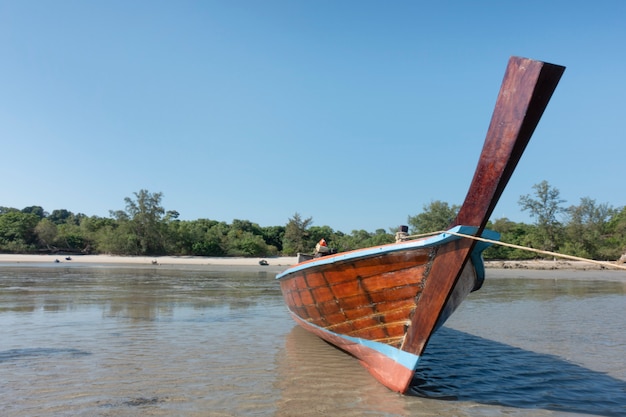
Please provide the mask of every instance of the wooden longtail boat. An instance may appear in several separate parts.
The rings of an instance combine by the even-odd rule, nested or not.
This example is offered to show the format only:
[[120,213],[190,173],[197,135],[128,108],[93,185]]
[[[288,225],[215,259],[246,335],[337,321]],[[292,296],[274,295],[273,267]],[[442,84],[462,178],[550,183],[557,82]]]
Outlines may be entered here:
[[359,359],[375,378],[393,391],[407,393],[419,360],[433,332],[441,326],[469,293],[480,288],[485,274],[481,253],[489,245],[470,237],[483,236],[493,240],[498,238],[496,233],[485,230],[485,225],[514,170],[556,87],[565,67],[513,56],[509,61],[475,173],[464,202],[448,231],[425,239],[413,240],[330,255],[302,262],[277,275],[286,305],[295,321],[304,328]]

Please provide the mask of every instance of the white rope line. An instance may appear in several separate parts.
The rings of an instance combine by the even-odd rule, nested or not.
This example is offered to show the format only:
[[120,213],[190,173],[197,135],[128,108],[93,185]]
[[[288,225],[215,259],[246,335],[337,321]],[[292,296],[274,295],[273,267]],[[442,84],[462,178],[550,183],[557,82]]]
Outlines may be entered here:
[[518,249],[556,257],[578,261],[593,263],[604,267],[621,269],[626,270],[626,266],[604,261],[600,261],[553,252],[541,250],[494,240],[483,238],[482,237],[464,234],[448,231],[439,231],[416,235],[407,236],[407,238],[416,238],[430,236],[445,233],[457,236],[462,237],[497,245]]

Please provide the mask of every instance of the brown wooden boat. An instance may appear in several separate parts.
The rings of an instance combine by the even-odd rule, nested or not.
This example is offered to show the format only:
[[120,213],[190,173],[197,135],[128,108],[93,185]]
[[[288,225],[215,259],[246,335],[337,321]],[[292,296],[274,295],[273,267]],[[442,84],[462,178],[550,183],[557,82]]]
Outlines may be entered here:
[[485,225],[514,170],[556,87],[565,67],[513,56],[507,67],[479,161],[464,203],[448,231],[425,239],[412,240],[325,256],[297,264],[277,276],[287,306],[293,318],[301,326],[359,359],[375,378],[392,390],[403,393],[407,391],[420,358],[433,332],[441,326],[469,293],[480,288],[485,275],[481,253],[488,245],[471,238],[480,235],[494,240],[498,235],[484,229]]

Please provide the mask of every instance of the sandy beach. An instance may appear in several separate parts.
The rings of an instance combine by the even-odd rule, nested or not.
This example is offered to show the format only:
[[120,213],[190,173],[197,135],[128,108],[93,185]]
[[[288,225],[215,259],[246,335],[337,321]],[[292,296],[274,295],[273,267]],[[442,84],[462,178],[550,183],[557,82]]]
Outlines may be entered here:
[[508,278],[566,280],[574,280],[603,281],[620,282],[626,284],[626,270],[622,269],[606,267],[593,263],[579,261],[557,260],[533,260],[529,261],[489,261],[485,262],[487,278]]
[[[267,262],[268,266],[277,266],[288,267],[297,263],[297,257],[276,257],[258,258],[236,257],[211,257],[189,256],[159,256],[155,257],[139,256],[91,255],[53,255],[47,254],[43,255],[27,254],[0,254],[0,264],[61,263],[112,264],[173,266],[178,265],[233,266],[260,266],[263,261]],[[485,268],[491,269],[538,270],[576,270],[580,271],[591,270],[603,270],[608,269],[592,262],[560,260],[528,260],[518,261],[513,260],[509,261],[485,261]]]
[[[274,273],[280,272],[297,262],[297,257],[242,258],[244,257],[208,257],[186,256],[162,256],[158,257],[136,256],[90,255],[37,255],[15,254],[0,254],[0,266],[40,266],[48,264],[53,265],[77,266],[82,265],[119,267],[132,267],[136,268],[147,267],[172,268],[208,268],[215,270],[263,271]],[[264,260],[268,264],[262,264]]]
[[[81,264],[142,267],[175,267],[204,266],[212,269],[267,270],[272,272],[281,271],[297,263],[297,257],[279,257],[257,258],[229,257],[168,256],[153,257],[141,256],[85,255],[52,255],[14,254],[0,254],[0,265],[25,266],[32,265],[55,264],[76,265]],[[523,261],[486,261],[485,266],[489,271],[498,270],[499,275],[515,277],[539,277],[546,276],[553,277],[557,275],[571,276],[568,272],[576,271],[575,276],[583,279],[604,278],[621,280],[626,281],[626,271],[622,269],[607,268],[597,264],[588,262],[563,260],[525,260]]]
[[[575,270],[579,271],[600,270],[612,269],[615,270],[620,270],[620,268],[612,268],[609,266],[600,265],[596,263],[580,261],[558,260],[528,260],[518,261],[512,260],[510,261],[485,261],[485,267],[489,269],[520,269],[541,270],[545,271],[554,270]],[[623,267],[624,264],[615,264]]]

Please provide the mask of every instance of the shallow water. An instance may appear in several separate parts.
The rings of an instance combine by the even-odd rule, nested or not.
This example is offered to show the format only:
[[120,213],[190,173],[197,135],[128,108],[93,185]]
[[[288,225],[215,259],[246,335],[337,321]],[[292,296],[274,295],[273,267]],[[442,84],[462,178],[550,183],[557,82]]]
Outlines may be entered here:
[[380,385],[352,358],[294,325],[285,308],[271,271],[239,272],[209,271],[208,267],[154,268],[24,266],[0,268],[0,416],[66,415],[79,416],[336,416],[498,416],[626,415],[626,317],[626,284],[575,279],[501,279],[491,270],[482,290],[471,295],[443,329],[433,337],[415,378],[411,396],[399,396]]

